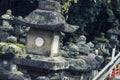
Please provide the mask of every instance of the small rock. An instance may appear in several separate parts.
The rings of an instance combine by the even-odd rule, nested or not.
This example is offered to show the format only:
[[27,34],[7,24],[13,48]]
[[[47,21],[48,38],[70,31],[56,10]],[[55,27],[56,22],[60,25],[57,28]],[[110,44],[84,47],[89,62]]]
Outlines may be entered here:
[[8,79],[9,80],[24,80],[24,77],[19,75],[13,74],[9,76]]
[[75,59],[75,61],[74,59],[70,65],[69,69],[77,71],[83,71],[88,69],[88,65],[86,64],[85,60],[81,59]]
[[14,36],[10,36],[7,38],[7,42],[14,43],[16,43],[17,42],[17,38]]
[[79,26],[72,25],[66,24],[65,23],[65,28],[64,32],[72,33],[79,29]]
[[68,47],[70,51],[77,51],[78,52],[79,51],[79,47],[76,45],[72,43],[72,45],[71,43]]
[[36,80],[51,80],[47,77],[43,76],[40,76],[35,79]]

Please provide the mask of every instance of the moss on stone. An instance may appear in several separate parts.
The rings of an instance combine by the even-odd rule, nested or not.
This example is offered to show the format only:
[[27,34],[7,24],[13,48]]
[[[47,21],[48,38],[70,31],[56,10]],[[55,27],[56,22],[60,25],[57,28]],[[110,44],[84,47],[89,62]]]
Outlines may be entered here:
[[98,37],[100,38],[95,38],[96,41],[105,43],[109,41],[105,38]]
[[25,46],[21,44],[14,43],[13,45],[13,43],[9,43],[1,42],[0,45],[0,54],[2,54],[2,50],[4,46],[8,46],[10,48],[8,52],[13,53],[19,54],[20,55],[25,53]]

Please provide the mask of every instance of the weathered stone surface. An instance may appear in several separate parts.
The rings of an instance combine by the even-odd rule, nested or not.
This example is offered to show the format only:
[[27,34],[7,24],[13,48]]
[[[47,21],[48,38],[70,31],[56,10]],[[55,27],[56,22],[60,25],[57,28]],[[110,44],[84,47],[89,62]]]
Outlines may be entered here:
[[78,46],[82,44],[86,44],[86,37],[84,35],[80,35],[77,43]]
[[[19,44],[15,44],[2,42],[0,44],[0,50],[1,50],[0,54],[2,54],[6,55],[6,57],[8,53],[10,54],[14,53],[12,54],[21,54],[25,53],[25,47],[23,45]],[[0,56],[1,56],[2,55],[0,55]]]
[[101,63],[103,62],[103,58],[98,56],[93,55],[95,54],[90,54],[87,56],[80,56],[79,59],[74,59],[72,60],[69,68],[72,70],[79,71],[88,71],[93,70],[99,68]]
[[84,44],[82,44],[80,48],[79,46],[79,49],[80,53],[85,54],[89,54],[91,50],[89,46]]
[[7,38],[11,35],[7,32],[3,32],[5,31],[0,30],[0,41],[3,41],[1,42],[6,41],[7,41]]
[[17,42],[17,38],[14,36],[10,36],[7,38],[7,42],[12,43],[16,43]]
[[72,51],[80,52],[79,51],[79,47],[78,46],[74,44],[71,44],[67,47]]
[[39,7],[39,8],[31,12],[28,16],[23,19],[14,18],[13,21],[15,23],[22,25],[29,26],[31,27],[44,29],[58,31],[62,31],[71,33],[76,31],[79,27],[80,26],[71,25],[67,24],[64,17],[61,13],[57,12],[61,10],[60,7],[60,6],[59,2],[55,1],[47,0],[40,0]]
[[15,58],[15,63],[18,64],[26,66],[32,66],[30,67],[40,68],[52,70],[57,70],[66,69],[70,66],[69,65],[68,61],[62,61],[61,59],[59,60],[58,61],[56,57],[56,59],[54,58],[50,59],[52,58],[45,58],[37,59],[33,59],[29,60],[31,59],[19,58]]
[[46,10],[54,11],[59,12],[61,12],[61,6],[59,2],[51,0],[40,0],[39,3],[39,9]]
[[43,76],[40,76],[35,79],[36,80],[51,80],[47,77]]
[[7,77],[9,78],[6,80],[25,80],[24,77],[19,75],[14,74]]
[[20,25],[16,25],[14,28],[14,32],[17,34],[14,34],[18,36],[23,34],[25,32],[22,30],[22,26]]
[[71,25],[66,23],[65,26],[64,32],[72,33],[79,29],[79,26]]
[[80,59],[75,59],[77,60],[74,59],[71,63],[69,69],[71,70],[80,71],[84,71],[88,69],[90,67],[86,65],[88,64],[84,61],[86,60]]
[[[64,24],[62,23],[55,24],[57,23],[53,24],[47,24],[49,23],[45,24],[41,23],[43,24],[31,24],[31,22],[27,22],[27,21],[23,19],[24,20],[19,20],[18,18],[14,18],[14,20],[12,22],[16,24],[20,24],[20,25],[32,27],[37,28],[50,30],[57,31],[64,31]],[[39,19],[38,18],[38,20],[39,20]],[[33,19],[33,21],[34,21],[34,20]]]
[[60,70],[64,69],[77,71],[81,71],[85,72],[83,71],[88,71],[92,70],[97,69],[99,68],[101,63],[103,62],[103,58],[99,56],[97,56],[93,54],[89,54],[88,56],[78,56],[77,59],[69,58],[65,58],[65,59],[61,57],[48,58],[36,57],[33,56],[31,59],[19,58],[15,58],[15,63],[21,65],[33,67],[38,68],[40,68],[52,70]]
[[91,48],[95,47],[93,46],[95,45],[91,42],[90,42],[85,45],[87,45]]
[[[42,56],[50,56],[50,52],[52,43],[53,36],[53,32],[45,30],[33,29],[32,28],[29,32],[28,36],[27,37],[27,50],[29,53],[38,54]],[[43,39],[44,41],[43,45],[41,46],[37,46],[35,43],[35,41],[38,37],[39,39],[39,37]]]
[[[94,45],[90,42],[91,43],[86,43],[86,37],[84,35],[80,35],[80,36],[77,41],[78,42],[74,43],[70,42],[72,43],[67,46],[64,46],[63,49],[64,50],[67,52],[68,52],[68,54],[73,52],[73,54],[76,54],[77,51],[79,53],[77,55],[81,54],[85,54],[86,55],[90,53],[93,53],[93,49]],[[73,51],[73,49],[74,49],[74,50]]]
[[2,73],[0,73],[0,80],[24,80],[25,78],[22,73],[18,71],[14,72],[9,72],[11,71],[4,70],[4,72]]
[[31,24],[44,25],[58,24],[64,23],[63,24],[65,23],[65,19],[64,18],[60,13],[49,11],[41,10],[37,9],[35,10],[28,15],[25,19],[25,21],[31,23]]
[[0,79],[3,80],[7,80],[7,79],[9,75],[10,74],[6,74],[0,73]]
[[113,28],[111,29],[110,29],[106,32],[109,34],[113,34],[120,35],[120,30],[117,28]]

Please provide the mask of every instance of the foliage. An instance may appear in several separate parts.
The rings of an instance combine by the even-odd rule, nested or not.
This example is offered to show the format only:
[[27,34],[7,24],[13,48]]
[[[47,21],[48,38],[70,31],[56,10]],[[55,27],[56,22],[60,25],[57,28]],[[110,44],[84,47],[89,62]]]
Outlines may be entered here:
[[100,6],[96,4],[98,3],[94,3],[93,1],[88,0],[84,1],[86,0],[80,0],[76,3],[72,2],[74,1],[69,1],[64,4],[63,7],[63,11],[66,15],[68,12],[68,17],[69,15],[68,19],[69,23],[74,24],[76,24],[82,27],[83,25],[85,27],[88,22],[91,21],[89,22],[93,22],[96,20],[94,19],[95,17],[99,12],[100,11],[99,8],[96,8]]
[[76,3],[79,1],[77,0],[69,0],[66,2],[65,3],[62,7],[62,12],[65,16],[67,20],[68,18],[68,13],[69,9],[72,4],[73,3],[71,2]]
[[[68,23],[80,26],[80,29],[74,34],[79,35],[82,33],[86,33],[86,32],[88,33],[88,37],[93,37],[94,40],[94,37],[99,35],[99,33],[104,32],[105,32],[113,26],[114,26],[114,20],[116,19],[120,19],[120,0],[78,0],[77,3],[72,2],[74,1],[68,0],[67,1],[69,2],[66,2],[63,6],[63,12],[66,18]],[[92,35],[94,36],[90,36],[90,34]]]

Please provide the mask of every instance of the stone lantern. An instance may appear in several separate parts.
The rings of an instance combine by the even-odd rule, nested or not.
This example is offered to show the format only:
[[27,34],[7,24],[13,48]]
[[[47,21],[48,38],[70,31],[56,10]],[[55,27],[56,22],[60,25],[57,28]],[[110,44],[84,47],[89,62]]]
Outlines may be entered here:
[[118,37],[120,34],[120,29],[119,31],[118,26],[117,26],[113,28],[108,30],[109,31],[107,31],[110,43],[114,48],[116,44],[116,46],[119,44]]
[[[100,53],[101,52],[103,55],[109,55],[109,49],[110,47],[108,39],[105,38],[105,34],[103,33],[102,32],[100,37],[96,37],[95,40],[94,44],[95,42],[96,52],[98,49]],[[104,53],[105,54],[103,54],[103,53]]]
[[54,56],[58,55],[59,51],[59,43],[61,36],[60,32],[71,32],[71,33],[77,30],[80,27],[76,26],[70,25],[65,22],[65,18],[61,15],[60,11],[61,13],[61,6],[59,2],[51,0],[40,0],[38,9],[37,9],[33,11],[26,17],[24,18],[26,19],[21,20],[17,18],[16,22],[22,25],[26,26],[31,27],[29,33],[28,31],[27,42],[27,50],[29,53],[36,54],[44,56]]
[[105,38],[105,34],[103,33],[101,33],[101,37],[94,38],[96,39],[94,40],[98,42],[97,45],[99,48],[104,49],[105,49],[106,45],[107,42],[108,44],[108,40]]

